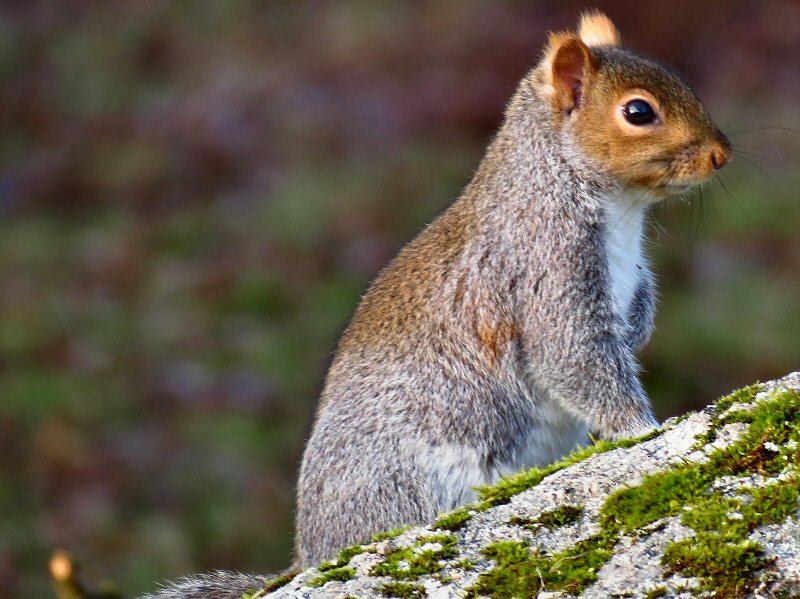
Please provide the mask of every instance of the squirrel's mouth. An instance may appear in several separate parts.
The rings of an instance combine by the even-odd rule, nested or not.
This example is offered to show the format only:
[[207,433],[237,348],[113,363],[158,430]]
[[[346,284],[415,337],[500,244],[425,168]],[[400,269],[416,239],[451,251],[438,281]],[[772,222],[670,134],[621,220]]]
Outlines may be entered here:
[[680,195],[688,191],[693,186],[688,184],[677,184],[666,183],[655,186],[650,190],[654,194],[655,198],[661,199],[665,199],[672,196]]
[[665,196],[680,195],[690,190],[703,182],[703,181],[678,182],[674,181],[670,181],[661,184],[656,187],[657,192]]

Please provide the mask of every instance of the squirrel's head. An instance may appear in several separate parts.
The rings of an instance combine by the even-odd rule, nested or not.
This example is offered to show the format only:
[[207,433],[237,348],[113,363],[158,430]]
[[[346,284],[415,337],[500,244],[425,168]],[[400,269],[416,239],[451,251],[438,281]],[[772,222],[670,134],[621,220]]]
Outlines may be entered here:
[[578,31],[551,34],[543,59],[538,68],[537,86],[542,96],[549,99],[554,115],[553,123],[558,131],[571,137],[585,155],[595,162],[624,187],[650,192],[654,197],[664,197],[681,192],[707,179],[731,159],[731,143],[714,123],[690,87],[676,75],[657,64],[622,48],[619,33],[609,18],[597,11],[582,15]]

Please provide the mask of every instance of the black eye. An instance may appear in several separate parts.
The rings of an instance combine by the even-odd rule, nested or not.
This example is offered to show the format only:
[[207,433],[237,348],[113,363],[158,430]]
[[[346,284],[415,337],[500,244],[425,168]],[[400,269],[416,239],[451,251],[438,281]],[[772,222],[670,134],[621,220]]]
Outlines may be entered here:
[[633,125],[640,126],[650,124],[656,121],[656,113],[650,104],[644,100],[640,99],[635,99],[626,103],[622,108],[623,114],[626,120]]

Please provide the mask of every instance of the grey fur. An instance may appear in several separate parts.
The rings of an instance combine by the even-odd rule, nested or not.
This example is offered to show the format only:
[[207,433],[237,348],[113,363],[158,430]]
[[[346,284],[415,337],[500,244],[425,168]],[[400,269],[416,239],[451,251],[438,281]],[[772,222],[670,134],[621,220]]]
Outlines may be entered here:
[[623,190],[578,151],[569,135],[550,126],[552,108],[536,91],[541,72],[534,70],[523,80],[507,110],[503,124],[474,177],[461,196],[390,263],[369,288],[339,344],[323,390],[313,431],[304,455],[298,486],[296,565],[307,566],[332,556],[339,548],[367,539],[376,531],[427,520],[474,497],[472,487],[495,482],[502,475],[526,467],[549,463],[586,440],[587,427],[611,438],[641,434],[657,426],[639,379],[633,351],[646,340],[652,327],[654,304],[651,273],[643,262],[636,296],[624,318],[614,307],[604,244],[610,226],[605,207]]
[[652,274],[649,269],[642,269],[640,284],[636,290],[628,310],[627,321],[629,325],[625,337],[626,343],[633,353],[639,351],[649,339],[654,327],[655,304],[656,298]]
[[221,571],[213,573],[193,576],[182,579],[152,594],[145,595],[139,599],[241,599],[246,594],[264,588],[268,577],[262,576]]

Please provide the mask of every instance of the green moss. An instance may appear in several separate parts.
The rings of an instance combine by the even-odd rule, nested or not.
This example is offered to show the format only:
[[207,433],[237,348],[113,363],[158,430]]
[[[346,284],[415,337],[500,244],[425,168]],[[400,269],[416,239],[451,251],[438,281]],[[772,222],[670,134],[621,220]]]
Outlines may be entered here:
[[633,532],[631,536],[641,539],[648,537],[654,533],[662,530],[666,528],[668,523],[665,519],[661,521],[657,521],[649,525],[644,526],[640,529]]
[[592,455],[610,450],[616,447],[614,443],[607,441],[600,441],[594,445],[578,450],[563,460],[542,468],[532,468],[501,479],[497,484],[491,487],[484,487],[479,489],[480,502],[477,509],[484,509],[506,503],[514,496],[539,484],[544,478],[569,466],[584,460]]
[[539,523],[549,528],[555,528],[565,526],[571,524],[580,520],[584,512],[583,506],[565,505],[551,511],[543,512],[538,519]]
[[646,476],[639,486],[619,490],[610,496],[601,510],[603,526],[618,527],[625,532],[631,532],[660,518],[679,513],[683,507],[698,501],[707,496],[707,490],[715,479],[721,476],[755,472],[764,473],[774,473],[783,468],[787,462],[765,446],[765,442],[780,443],[784,437],[777,430],[797,416],[778,407],[783,399],[760,406],[758,410],[750,413],[751,426],[740,441],[725,449],[714,452],[705,464],[688,464],[654,475]]
[[722,419],[723,423],[730,423],[737,422],[749,424],[753,422],[754,416],[751,411],[743,410],[739,410],[730,413]]
[[771,565],[771,561],[763,556],[763,547],[747,538],[757,526],[780,522],[796,510],[798,506],[798,480],[791,479],[757,489],[750,489],[740,495],[749,495],[749,503],[737,498],[727,498],[714,493],[683,514],[682,523],[698,531],[695,537],[671,544],[665,551],[663,562],[670,572],[677,572],[702,578],[706,589],[716,589],[717,597],[738,597],[748,593],[754,584],[758,571]]
[[583,461],[593,455],[619,448],[629,447],[656,437],[664,432],[660,430],[655,430],[645,435],[631,439],[625,439],[613,442],[605,440],[601,440],[592,445],[577,450],[560,461],[542,468],[532,468],[510,476],[502,478],[495,486],[479,488],[480,502],[472,507],[476,510],[484,510],[494,506],[506,503],[514,496],[537,485],[546,477],[563,469]]
[[526,528],[533,529],[537,528],[536,523],[537,523],[536,519],[524,518],[526,517],[513,516],[506,522],[510,525],[520,526]]
[[607,529],[630,533],[661,518],[679,513],[683,506],[699,497],[714,479],[699,466],[691,464],[681,468],[645,477],[639,486],[621,489],[611,494],[601,509],[601,525]]
[[529,529],[535,529],[539,526],[545,526],[549,528],[557,528],[571,524],[580,520],[584,512],[583,506],[565,505],[553,510],[542,512],[539,517],[532,520],[518,517],[512,517],[507,523],[522,526]]
[[340,551],[335,561],[323,561],[317,568],[320,572],[324,572],[340,568],[347,565],[354,556],[364,552],[365,550],[362,545],[353,545]]
[[476,562],[471,560],[463,559],[458,561],[451,564],[451,567],[467,571],[474,570],[476,566]]
[[575,594],[579,593],[597,579],[596,572],[610,558],[613,547],[617,541],[616,536],[600,534],[583,540],[565,551],[550,555],[523,542],[515,541],[504,541],[485,547],[484,554],[495,561],[495,567],[481,575],[473,587],[468,590],[468,597],[487,596],[495,598],[527,597],[534,596],[542,590],[560,590]]
[[689,418],[692,413],[693,412],[687,412],[685,413],[675,417],[671,418],[670,421],[673,426],[681,423]]
[[764,390],[764,385],[760,383],[756,383],[751,385],[735,390],[718,401],[715,406],[717,413],[721,413],[725,411],[735,404],[749,404],[754,402],[758,393]]
[[668,591],[667,587],[663,586],[663,585],[650,590],[644,594],[645,599],[656,599],[663,596],[667,595]]
[[[727,448],[715,450],[705,464],[686,464],[665,472],[645,477],[639,486],[618,491],[608,498],[601,510],[603,530],[634,531],[663,517],[680,513],[683,524],[697,531],[696,536],[668,545],[662,561],[669,571],[700,578],[703,590],[714,590],[717,597],[738,597],[752,589],[758,571],[771,564],[763,556],[763,548],[747,538],[757,526],[781,521],[798,507],[797,475],[763,488],[747,489],[751,502],[742,501],[741,497],[730,498],[713,489],[713,481],[724,476],[748,475],[754,473],[773,475],[785,469],[788,464],[797,464],[800,435],[796,416],[800,411],[800,395],[793,391],[777,393],[746,414],[750,425],[739,440]],[[751,387],[736,393],[717,406],[719,414],[734,404],[752,400],[760,387]],[[718,419],[718,424],[742,420],[740,411]]]
[[[743,504],[740,508],[745,520],[749,522],[754,522],[760,517],[766,522],[776,523],[782,521],[800,507],[798,500],[800,489],[798,485],[798,477],[795,476],[771,485],[753,490],[748,493],[752,499],[752,502]],[[755,527],[749,527],[749,532]]]
[[614,547],[618,541],[617,535],[604,532],[580,541],[573,547],[556,555],[551,570],[549,588],[565,590],[574,594],[578,593],[597,580],[596,572],[610,559]]
[[668,567],[667,573],[678,572],[701,578],[705,589],[717,591],[715,597],[741,597],[747,595],[753,584],[756,571],[768,565],[768,561],[762,557],[763,549],[758,543],[748,540],[727,539],[727,535],[721,535],[702,531],[692,538],[676,542],[666,548],[663,558],[663,564]]
[[351,567],[339,567],[341,568],[329,569],[319,576],[309,581],[308,585],[312,587],[320,587],[331,581],[341,581],[343,582],[352,579],[355,575],[355,570]]
[[540,561],[539,555],[535,550],[531,550],[527,543],[518,541],[501,541],[485,547],[483,551],[484,555],[495,561],[495,567],[491,570],[483,573],[475,584],[467,593],[467,597],[477,597],[481,595],[493,597],[513,597],[534,596],[541,588],[541,579],[536,568]]
[[[611,552],[618,539],[618,528],[612,527],[599,534],[579,542],[570,549],[553,555],[549,555],[529,547],[526,543],[513,541],[497,543],[486,547],[484,553],[495,561],[495,568],[482,574],[468,593],[472,596],[508,597],[533,596],[541,590],[562,590],[572,593],[578,593],[596,580],[596,571],[611,557]],[[629,447],[658,436],[662,431],[657,430],[635,439],[627,439],[615,442],[599,441],[593,445],[578,450],[561,461],[542,468],[535,468],[504,478],[495,486],[480,489],[480,501],[471,508],[478,510],[483,510],[509,501],[511,497],[535,486],[547,476],[582,461],[595,454],[622,447]],[[536,520],[511,519],[509,523],[530,526],[537,524],[551,527],[567,525],[579,519],[584,512],[581,506],[564,506],[550,512],[545,512]]]
[[440,518],[433,526],[434,528],[455,531],[460,530],[472,516],[469,506],[465,506],[452,511]]
[[253,589],[249,591],[242,596],[242,599],[254,599],[257,597],[261,597],[282,587],[289,583],[299,572],[299,570],[292,570],[281,576],[271,579],[265,580],[265,585],[260,589]]
[[[437,572],[443,568],[442,560],[457,556],[458,552],[455,548],[458,538],[448,533],[441,533],[423,537],[411,546],[397,549],[388,554],[384,560],[372,568],[369,575],[376,576],[390,576],[396,579],[416,579],[423,575]],[[430,544],[437,544],[441,547],[437,549],[424,548]]]
[[[730,407],[736,404],[749,404],[754,402],[757,394],[765,388],[760,384],[754,384],[734,391],[728,395],[717,401],[714,407],[714,416],[708,430],[705,434],[697,436],[693,449],[697,450],[702,448],[716,440],[718,428],[723,424],[735,421],[722,416]],[[744,413],[739,410],[739,414]]]
[[[798,509],[798,474],[783,475],[785,479],[762,488],[749,488],[736,497],[727,497],[712,485],[719,478],[760,473],[773,476],[800,462],[800,394],[793,391],[780,392],[749,410],[741,410],[722,416],[733,404],[752,402],[763,387],[756,385],[735,392],[717,403],[712,429],[730,422],[746,422],[750,425],[738,441],[726,448],[715,450],[704,464],[684,463],[664,472],[644,477],[639,485],[619,490],[608,497],[601,509],[601,532],[560,553],[551,555],[517,540],[497,543],[485,548],[485,555],[495,561],[495,567],[481,575],[468,595],[498,597],[533,596],[543,589],[577,593],[596,580],[596,573],[611,556],[614,545],[622,535],[651,534],[662,518],[680,515],[683,524],[696,531],[696,536],[668,545],[662,560],[668,571],[699,578],[702,591],[714,591],[716,597],[739,597],[752,590],[759,571],[772,563],[764,557],[763,547],[747,538],[756,527],[781,521]],[[542,469],[534,469],[503,480],[497,488],[482,490],[483,503],[497,504],[537,483],[549,474],[598,452],[632,443],[610,444],[602,442],[567,458],[564,462]],[[580,517],[579,507],[569,511],[555,510],[535,520],[512,518],[509,523],[530,526],[538,524],[563,525]],[[658,587],[646,596],[657,597],[666,593],[666,587]],[[706,436],[697,441],[705,443]]]
[[373,542],[377,542],[396,538],[411,528],[413,527],[409,525],[390,530],[390,531],[383,532],[373,535],[372,540]]
[[424,586],[417,584],[394,581],[390,581],[382,585],[379,590],[384,596],[391,597],[409,598],[422,597],[426,597],[426,592]]

